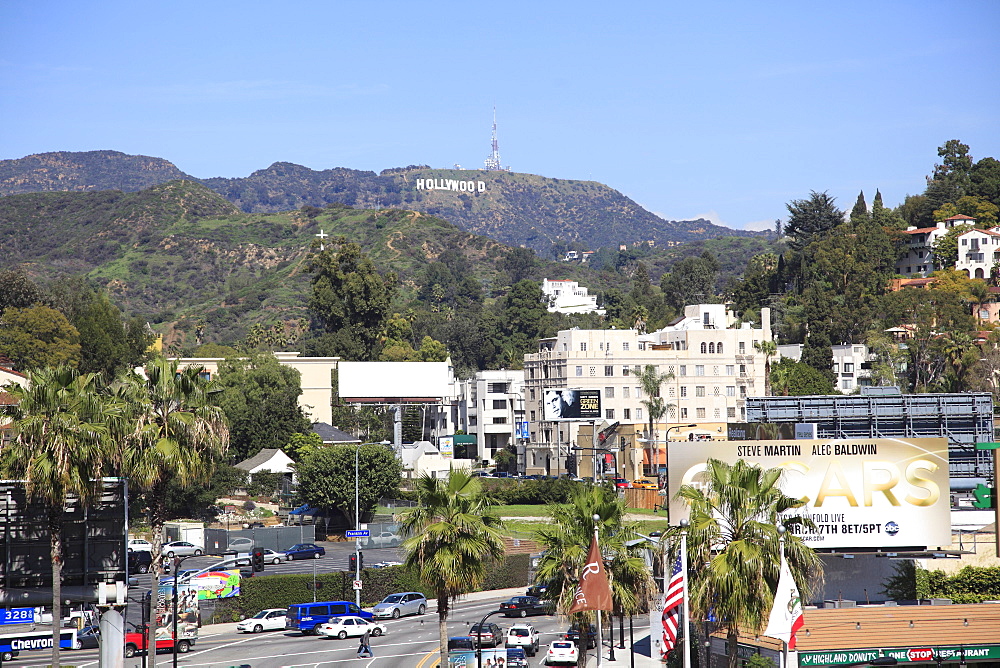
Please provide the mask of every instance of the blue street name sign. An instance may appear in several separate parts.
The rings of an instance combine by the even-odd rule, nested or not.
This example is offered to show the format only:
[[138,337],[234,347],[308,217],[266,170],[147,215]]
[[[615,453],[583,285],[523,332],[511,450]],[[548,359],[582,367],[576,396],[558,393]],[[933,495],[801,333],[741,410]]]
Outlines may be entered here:
[[370,537],[370,531],[366,529],[364,530],[346,530],[346,538],[353,538]]
[[12,608],[10,609],[0,609],[0,624],[4,625],[13,624],[33,623],[34,619],[34,608]]

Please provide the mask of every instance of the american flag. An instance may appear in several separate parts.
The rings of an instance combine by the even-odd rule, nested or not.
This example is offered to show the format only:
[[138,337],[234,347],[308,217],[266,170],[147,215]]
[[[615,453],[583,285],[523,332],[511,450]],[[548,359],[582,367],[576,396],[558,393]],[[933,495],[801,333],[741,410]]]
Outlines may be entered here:
[[671,570],[670,579],[668,583],[662,617],[663,629],[663,644],[665,649],[669,651],[675,648],[677,639],[677,631],[679,624],[681,603],[683,603],[684,577],[681,555],[679,553]]

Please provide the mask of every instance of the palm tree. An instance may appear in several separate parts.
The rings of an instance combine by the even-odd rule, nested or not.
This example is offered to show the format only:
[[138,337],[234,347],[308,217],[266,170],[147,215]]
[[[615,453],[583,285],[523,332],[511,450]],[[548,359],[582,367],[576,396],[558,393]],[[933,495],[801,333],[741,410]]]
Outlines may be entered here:
[[[554,600],[560,613],[567,614],[572,604],[581,569],[586,559],[597,516],[598,539],[612,591],[616,613],[632,615],[640,611],[647,601],[652,585],[652,579],[642,557],[643,546],[638,531],[638,524],[625,522],[626,509],[625,504],[610,487],[602,485],[581,486],[574,488],[567,504],[551,506],[551,521],[535,532],[536,539],[543,548],[536,574],[536,580],[548,586],[545,597]],[[590,612],[573,614],[573,621],[582,625],[590,623]],[[581,661],[585,660],[585,650],[579,653]]]
[[648,438],[652,441],[655,452],[655,459],[652,451],[650,458],[652,465],[652,475],[658,475],[659,453],[656,443],[656,435],[654,431],[655,424],[659,422],[672,405],[665,403],[661,395],[661,388],[662,384],[674,378],[673,372],[659,373],[656,366],[647,363],[643,368],[639,378],[643,393],[645,398],[640,401],[647,409],[649,424]]
[[52,595],[53,632],[52,665],[60,666],[60,625],[62,602],[63,532],[65,508],[69,497],[76,497],[83,506],[100,497],[103,486],[101,479],[110,455],[108,445],[109,423],[121,417],[121,406],[102,393],[99,374],[81,374],[68,366],[29,371],[27,387],[12,385],[6,389],[16,403],[0,407],[0,414],[11,421],[9,440],[5,443],[0,458],[0,472],[5,478],[25,481],[27,497],[44,505],[50,540],[50,554],[52,562]]
[[772,340],[763,340],[754,342],[754,348],[765,357],[765,396],[771,396],[770,362],[770,358],[776,355],[777,351],[777,344]]
[[[201,366],[179,369],[177,360],[158,359],[151,362],[144,368],[145,378],[132,377],[131,381],[118,386],[119,395],[126,398],[131,406],[131,437],[126,448],[120,453],[123,470],[137,488],[145,492],[152,534],[152,554],[160,555],[162,528],[167,518],[167,489],[172,484],[186,486],[207,480],[216,462],[228,449],[229,433],[224,414],[220,408],[212,404],[212,395],[216,392],[214,383],[204,378]],[[155,615],[156,597],[151,597],[149,614],[148,647],[155,647]],[[162,561],[158,558],[153,561],[153,583],[158,582],[163,573]],[[150,668],[155,667],[155,652],[148,652]]]
[[497,562],[503,558],[504,552],[500,518],[488,512],[494,501],[484,492],[480,479],[465,471],[453,469],[445,480],[424,476],[416,482],[420,505],[403,517],[402,533],[412,536],[401,544],[406,554],[405,564],[417,572],[420,579],[434,590],[437,600],[441,666],[448,666],[448,642],[447,621],[451,604],[457,597],[478,587]]
[[[783,472],[780,468],[766,469],[738,460],[734,465],[710,458],[707,464],[703,486],[684,485],[676,495],[690,506],[689,550],[692,578],[690,593],[692,610],[704,618],[711,611],[727,631],[730,654],[730,668],[736,668],[738,661],[735,647],[741,630],[752,632],[761,630],[767,622],[779,573],[780,555],[778,526],[812,525],[811,520],[799,517],[780,517],[781,512],[804,505],[800,500],[786,495],[778,488]],[[808,584],[822,572],[818,555],[790,530],[786,534],[786,556],[804,601],[809,597]]]

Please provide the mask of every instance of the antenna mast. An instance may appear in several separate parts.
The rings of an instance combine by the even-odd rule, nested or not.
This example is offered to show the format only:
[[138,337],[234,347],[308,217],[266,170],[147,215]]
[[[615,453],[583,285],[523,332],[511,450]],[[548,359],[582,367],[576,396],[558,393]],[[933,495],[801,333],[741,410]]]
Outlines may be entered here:
[[491,155],[484,161],[485,171],[509,171],[509,167],[504,168],[501,164],[501,160],[498,146],[496,116],[496,109],[494,104],[493,113],[492,138],[491,145],[492,150]]

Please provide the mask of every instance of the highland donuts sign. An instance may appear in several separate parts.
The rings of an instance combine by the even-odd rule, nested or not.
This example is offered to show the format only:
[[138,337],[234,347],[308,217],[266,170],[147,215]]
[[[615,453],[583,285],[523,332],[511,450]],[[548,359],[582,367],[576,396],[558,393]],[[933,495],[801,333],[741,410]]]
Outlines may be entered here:
[[485,193],[487,184],[483,181],[446,179],[422,179],[416,179],[416,190],[446,190],[458,192],[479,193]]
[[[782,489],[786,494],[803,500],[806,506],[787,512],[808,517],[815,525],[814,529],[796,528],[796,534],[812,548],[823,549],[898,547],[921,548],[951,545],[947,440],[943,438],[920,439],[830,439],[787,441],[731,441],[699,442],[696,448],[682,442],[668,444],[669,490],[672,498],[681,485],[703,485],[707,460],[712,458],[731,463],[741,459],[764,468],[784,468],[785,474]],[[689,514],[682,500],[673,499],[670,506],[671,520],[675,523]]]

